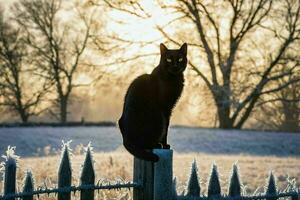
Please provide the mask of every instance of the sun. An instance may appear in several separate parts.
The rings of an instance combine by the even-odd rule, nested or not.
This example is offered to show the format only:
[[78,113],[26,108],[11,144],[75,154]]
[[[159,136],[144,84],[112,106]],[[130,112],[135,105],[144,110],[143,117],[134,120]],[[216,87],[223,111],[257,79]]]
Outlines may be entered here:
[[[108,24],[108,29],[121,34],[124,37],[129,40],[136,41],[153,41],[161,39],[162,37],[161,33],[157,30],[157,26],[163,26],[169,22],[172,18],[172,16],[167,14],[155,1],[141,0],[139,2],[141,6],[149,16],[144,18],[140,18],[132,15],[128,13],[116,10],[110,10],[109,15],[113,20],[117,22],[112,22]],[[118,22],[120,21],[125,24],[120,25]]]

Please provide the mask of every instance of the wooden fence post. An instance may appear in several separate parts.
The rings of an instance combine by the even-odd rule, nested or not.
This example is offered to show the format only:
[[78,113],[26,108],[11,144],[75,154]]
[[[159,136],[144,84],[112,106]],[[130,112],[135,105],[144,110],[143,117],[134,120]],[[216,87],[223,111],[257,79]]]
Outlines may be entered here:
[[133,178],[134,182],[136,182],[142,185],[142,188],[134,188],[133,191],[133,200],[153,200],[153,171],[154,167],[153,162],[147,161],[142,160],[135,157],[134,158],[134,169]]
[[173,151],[168,149],[155,149],[153,152],[158,155],[160,159],[159,160],[158,162],[154,164],[154,200],[173,200],[173,171],[172,160],[173,162]]
[[173,178],[172,161],[173,151],[164,149],[154,149],[153,152],[159,156],[160,160],[156,163],[151,162],[138,159],[139,158],[134,158],[134,181],[142,185],[142,188],[134,188],[133,193],[133,200],[169,200],[173,199]]

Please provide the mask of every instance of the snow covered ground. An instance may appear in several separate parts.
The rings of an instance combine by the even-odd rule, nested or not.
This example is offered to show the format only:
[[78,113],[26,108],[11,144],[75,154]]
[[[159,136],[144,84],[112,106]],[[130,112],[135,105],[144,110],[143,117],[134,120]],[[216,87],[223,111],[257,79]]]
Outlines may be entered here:
[[[267,132],[245,131],[209,129],[194,128],[172,127],[169,132],[169,142],[174,150],[181,153],[196,152],[211,154],[243,154],[265,156],[300,156],[300,134],[290,133],[277,133]],[[12,146],[16,146],[16,153],[21,156],[33,156],[37,154],[39,148],[43,150],[47,146],[53,149],[59,149],[63,141],[72,140],[71,147],[74,148],[80,144],[87,145],[91,140],[95,152],[108,152],[118,150],[122,150],[122,142],[119,130],[115,127],[40,127],[36,128],[32,127],[17,127],[12,128],[0,128],[0,154],[4,153],[8,145]]]

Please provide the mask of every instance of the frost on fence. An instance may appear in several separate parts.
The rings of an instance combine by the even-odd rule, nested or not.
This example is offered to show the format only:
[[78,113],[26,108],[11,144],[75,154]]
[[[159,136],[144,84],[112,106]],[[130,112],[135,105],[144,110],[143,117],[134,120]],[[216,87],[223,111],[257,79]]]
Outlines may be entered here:
[[287,186],[283,192],[288,193],[294,193],[299,195],[293,195],[291,199],[294,200],[299,200],[300,198],[300,188],[297,188],[296,178],[295,180],[295,178],[291,179],[288,177],[287,178],[287,182],[288,182]]
[[[5,160],[5,161],[1,163],[1,167],[4,167],[5,169],[5,166],[12,165],[16,165],[19,159],[19,156],[16,155],[15,152],[16,147],[14,147],[8,146],[7,151],[6,149],[6,154],[1,156],[3,157],[2,158],[6,159]],[[1,169],[2,171],[2,168]]]

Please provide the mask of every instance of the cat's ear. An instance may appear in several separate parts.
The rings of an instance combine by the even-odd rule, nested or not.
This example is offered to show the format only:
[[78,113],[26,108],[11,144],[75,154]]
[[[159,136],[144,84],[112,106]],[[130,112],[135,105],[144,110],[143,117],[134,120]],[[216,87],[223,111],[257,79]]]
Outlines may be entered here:
[[160,49],[161,55],[165,54],[168,49],[167,48],[162,42],[160,45]]
[[187,44],[185,43],[181,46],[180,50],[186,57],[187,54]]

